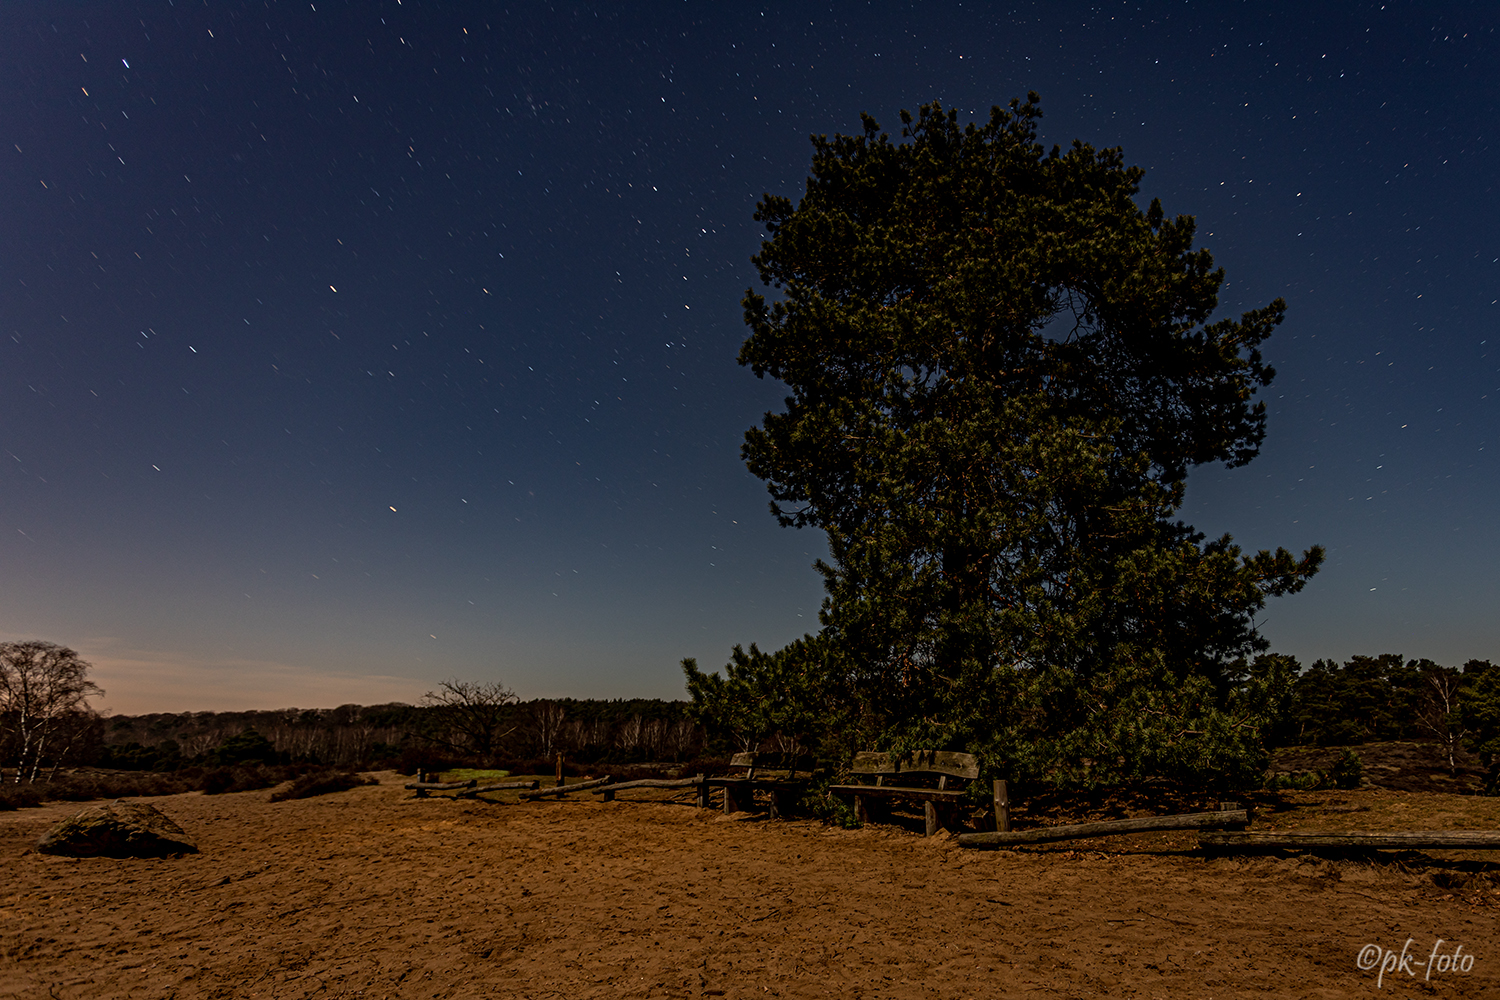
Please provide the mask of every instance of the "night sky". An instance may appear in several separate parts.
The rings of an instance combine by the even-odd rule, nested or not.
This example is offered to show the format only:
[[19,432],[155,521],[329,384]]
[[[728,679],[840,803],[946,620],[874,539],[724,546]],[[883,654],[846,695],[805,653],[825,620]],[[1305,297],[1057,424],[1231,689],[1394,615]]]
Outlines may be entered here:
[[12,2],[0,19],[0,639],[44,638],[77,648],[119,713],[412,701],[445,677],[506,681],[525,697],[682,697],[681,657],[718,667],[736,641],[773,649],[817,626],[822,535],[778,528],[738,453],[743,432],[785,393],[735,364],[761,230],[750,217],[762,193],[800,194],[814,133],[856,132],[862,110],[897,132],[899,110],[939,99],[966,119],[1035,89],[1043,97],[1043,141],[1118,146],[1147,172],[1140,201],[1198,217],[1200,241],[1228,272],[1221,315],[1286,298],[1289,317],[1270,341],[1269,434],[1260,458],[1243,470],[1201,467],[1190,476],[1186,520],[1251,548],[1327,546],[1328,563],[1302,594],[1270,603],[1261,621],[1273,648],[1303,660],[1391,651],[1452,664],[1500,656],[1500,236],[1493,148],[1500,123],[1500,14],[1492,4],[742,4],[516,5],[403,2]]

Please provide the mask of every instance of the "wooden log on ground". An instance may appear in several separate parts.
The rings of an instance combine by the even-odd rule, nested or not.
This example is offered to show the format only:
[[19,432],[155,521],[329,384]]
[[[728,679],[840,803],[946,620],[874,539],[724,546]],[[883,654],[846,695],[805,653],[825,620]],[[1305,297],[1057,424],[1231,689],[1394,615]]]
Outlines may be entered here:
[[442,791],[471,788],[477,785],[477,779],[470,779],[466,781],[450,782],[417,782],[405,784],[405,788],[409,790],[428,791]]
[[1288,833],[1266,832],[1206,833],[1199,836],[1200,846],[1207,850],[1246,851],[1319,848],[1323,849],[1398,850],[1500,850],[1500,831],[1449,831],[1415,831]]
[[682,788],[700,786],[704,784],[705,776],[701,774],[690,778],[666,779],[646,778],[611,784],[594,790],[595,794],[601,794],[605,802],[613,801],[616,792],[635,788]]
[[997,848],[1021,844],[1049,842],[1143,832],[1243,827],[1250,821],[1245,809],[1202,813],[1162,816],[1069,825],[1008,832],[988,832],[961,834],[957,839],[960,846],[974,848]]
[[565,785],[525,792],[520,793],[522,799],[533,800],[548,796],[565,794],[588,789],[610,783],[613,779],[609,775],[601,778],[583,781],[570,785]]
[[702,774],[694,777],[673,779],[658,779],[652,778],[631,780],[612,784],[609,790],[618,791],[634,788],[677,788],[692,787],[702,783],[706,780]]
[[529,781],[504,782],[477,787],[459,793],[456,797],[461,798],[473,798],[479,794],[512,789],[538,789],[539,781],[534,779]]

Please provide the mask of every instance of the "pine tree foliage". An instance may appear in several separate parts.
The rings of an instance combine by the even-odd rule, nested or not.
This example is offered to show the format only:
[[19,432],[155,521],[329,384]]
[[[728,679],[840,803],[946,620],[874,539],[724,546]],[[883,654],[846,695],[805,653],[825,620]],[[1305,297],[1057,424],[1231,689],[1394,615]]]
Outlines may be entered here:
[[814,754],[830,765],[846,761],[854,745],[843,737],[853,734],[848,714],[851,700],[842,685],[843,672],[836,666],[836,654],[821,637],[806,636],[773,653],[763,653],[753,642],[748,652],[735,645],[723,676],[701,672],[694,658],[683,659],[682,665],[695,719],[706,728],[720,750],[732,753],[768,749],[795,755]]
[[1195,220],[1135,205],[1143,171],[1125,165],[1119,149],[1045,149],[1035,140],[1040,108],[1035,94],[966,127],[936,103],[907,115],[895,141],[866,115],[862,135],[815,138],[811,174],[800,202],[767,194],[755,214],[769,235],[753,261],[772,295],[747,292],[741,363],[790,387],[784,408],[747,433],[742,453],[751,471],[767,482],[780,523],[825,531],[831,558],[818,566],[825,579],[824,638],[838,650],[862,709],[885,740],[984,750],[997,768],[1032,773],[1136,774],[1213,769],[1219,756],[1243,753],[1258,725],[1230,665],[1265,648],[1253,621],[1269,597],[1297,592],[1317,569],[1322,551],[1242,553],[1228,536],[1210,540],[1176,518],[1188,470],[1208,461],[1240,466],[1255,458],[1265,434],[1265,410],[1252,396],[1274,377],[1259,348],[1285,314],[1281,299],[1234,319],[1213,319],[1224,274],[1194,242]]

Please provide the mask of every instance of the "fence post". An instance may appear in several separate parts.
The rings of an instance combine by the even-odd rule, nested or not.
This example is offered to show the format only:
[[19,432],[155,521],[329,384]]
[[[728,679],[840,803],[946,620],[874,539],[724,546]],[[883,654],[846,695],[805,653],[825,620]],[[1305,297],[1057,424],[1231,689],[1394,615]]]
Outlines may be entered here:
[[556,786],[560,787],[564,784],[563,767],[563,753],[558,751],[556,763]]
[[993,781],[993,798],[997,832],[1010,832],[1010,809],[1007,780],[997,779]]

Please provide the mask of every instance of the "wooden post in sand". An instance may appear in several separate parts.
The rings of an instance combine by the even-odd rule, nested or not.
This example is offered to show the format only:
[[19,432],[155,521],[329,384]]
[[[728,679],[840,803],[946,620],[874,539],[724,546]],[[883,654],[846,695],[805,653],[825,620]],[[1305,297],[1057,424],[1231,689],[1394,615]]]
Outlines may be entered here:
[[564,784],[563,765],[563,754],[558,751],[556,763],[556,786],[560,787]]
[[993,801],[997,832],[1010,832],[1010,807],[1008,793],[1008,784],[1006,780],[996,779],[993,783]]

